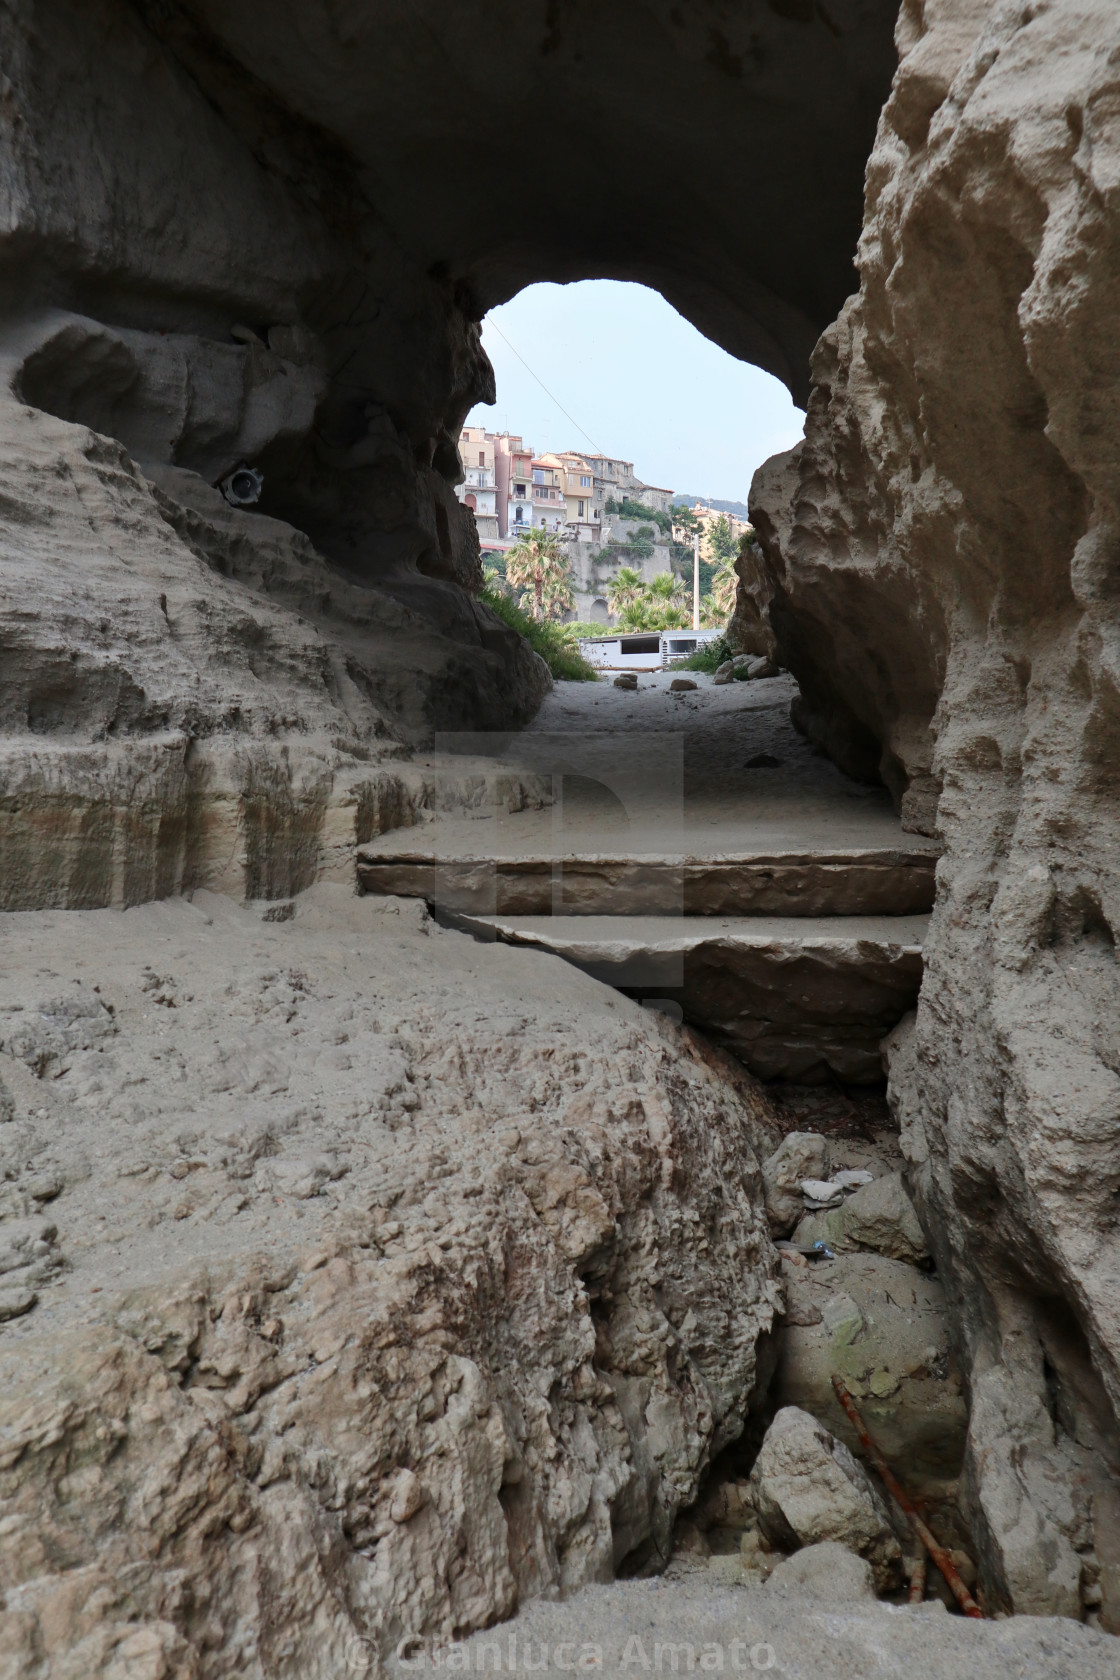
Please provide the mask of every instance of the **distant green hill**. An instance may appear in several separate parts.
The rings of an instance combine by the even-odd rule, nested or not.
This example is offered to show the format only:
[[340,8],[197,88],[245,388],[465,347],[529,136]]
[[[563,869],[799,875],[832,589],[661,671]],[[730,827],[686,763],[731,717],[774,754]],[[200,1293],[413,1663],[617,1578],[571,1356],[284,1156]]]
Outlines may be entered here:
[[682,493],[674,493],[673,500],[675,504],[684,504],[691,507],[698,502],[708,504],[710,499],[710,506],[716,511],[733,514],[740,518],[745,519],[749,517],[747,504],[740,501],[716,499]]

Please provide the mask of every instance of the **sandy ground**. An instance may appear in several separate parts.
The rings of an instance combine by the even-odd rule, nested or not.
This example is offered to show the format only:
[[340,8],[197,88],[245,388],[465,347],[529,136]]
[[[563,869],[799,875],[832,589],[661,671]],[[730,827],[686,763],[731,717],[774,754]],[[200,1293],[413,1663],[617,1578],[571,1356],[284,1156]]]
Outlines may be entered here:
[[[748,850],[872,847],[930,850],[928,839],[903,833],[887,792],[848,779],[796,732],[788,715],[797,687],[790,677],[717,686],[705,674],[692,674],[696,690],[672,693],[673,672],[640,675],[637,691],[618,690],[605,678],[593,683],[558,682],[530,726],[516,735],[441,735],[433,763],[452,766],[465,755],[502,759],[545,776],[563,775],[562,793],[554,808],[505,815],[440,816],[438,844],[445,855],[579,850],[594,846],[641,852],[677,851],[699,856]],[[383,839],[380,850],[399,846],[400,834]]]
[[605,1677],[683,1674],[771,1674],[775,1680],[1115,1680],[1120,1674],[1120,1642],[1064,1619],[1022,1617],[999,1621],[969,1622],[933,1602],[915,1609],[870,1603],[834,1603],[786,1596],[776,1587],[729,1587],[714,1579],[712,1570],[695,1569],[682,1578],[620,1583],[587,1589],[562,1605],[534,1602],[506,1627],[476,1635],[435,1667],[431,1655],[415,1647],[412,1662],[391,1662],[394,1678],[443,1671],[471,1674],[593,1672]]

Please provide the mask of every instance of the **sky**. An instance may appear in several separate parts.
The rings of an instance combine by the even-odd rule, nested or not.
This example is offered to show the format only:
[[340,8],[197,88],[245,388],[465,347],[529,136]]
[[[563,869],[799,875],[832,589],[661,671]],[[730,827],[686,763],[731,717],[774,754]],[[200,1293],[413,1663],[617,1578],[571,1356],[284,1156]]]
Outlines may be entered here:
[[780,382],[756,367],[736,360],[697,331],[657,293],[637,284],[600,280],[568,284],[538,283],[492,311],[483,324],[483,342],[496,372],[497,404],[475,406],[467,423],[520,434],[534,450],[587,449],[634,462],[637,476],[647,483],[688,494],[746,502],[754,470],[770,455],[791,448],[801,437],[804,417]]

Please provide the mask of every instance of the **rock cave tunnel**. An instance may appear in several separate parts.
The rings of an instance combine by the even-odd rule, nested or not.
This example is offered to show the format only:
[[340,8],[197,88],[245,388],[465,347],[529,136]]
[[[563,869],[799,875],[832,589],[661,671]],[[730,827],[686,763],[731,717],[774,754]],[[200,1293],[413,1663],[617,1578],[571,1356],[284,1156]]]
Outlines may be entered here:
[[[995,8],[976,0],[619,0],[494,0],[486,7],[404,1],[19,0],[1,16],[7,216],[0,307],[9,447],[0,485],[5,571],[4,909],[95,913],[203,891],[262,906],[276,925],[321,880],[359,879],[368,897],[431,899],[432,856],[410,840],[433,816],[459,864],[443,881],[460,924],[559,954],[632,995],[674,999],[761,1079],[873,1081],[889,1068],[890,1145],[867,1122],[831,1154],[901,1197],[893,1212],[807,1205],[810,1225],[855,1256],[822,1316],[789,1258],[783,1401],[834,1420],[826,1357],[865,1330],[885,1268],[935,1264],[954,1375],[897,1327],[865,1396],[934,1499],[959,1477],[950,1534],[974,1555],[987,1608],[1068,1617],[1120,1633],[1119,1077],[1115,1064],[1114,768],[1120,718],[1112,661],[1120,462],[1099,440],[1114,420],[1117,257],[1115,74],[1120,25],[1101,5],[1075,48],[1073,0]],[[536,280],[629,279],[653,287],[718,345],[778,376],[807,408],[806,442],[760,469],[750,495],[760,554],[742,567],[736,619],[743,647],[780,659],[804,755],[835,779],[799,850],[778,818],[730,872],[713,852],[666,872],[598,847],[555,916],[542,811],[548,732],[531,728],[551,685],[539,659],[481,603],[478,535],[454,495],[462,420],[495,392],[479,331],[485,313]],[[541,1551],[510,1592],[488,1578],[455,1625],[482,1626],[542,1585],[602,1578],[602,1562],[559,1567],[557,1543],[503,1486],[503,1509]],[[771,1232],[789,1239],[798,1173],[828,1179],[827,1124],[802,1132],[779,1101],[766,1193]],[[649,1496],[644,1516],[611,1511],[616,1562],[661,1552],[680,1507]],[[761,710],[742,737],[719,715],[698,746],[735,804],[720,753],[768,746]],[[448,731],[516,744],[434,773],[431,744]],[[693,966],[648,923],[651,907],[706,926]],[[501,810],[535,842],[477,855],[479,811]],[[264,475],[258,507],[235,511],[215,487],[239,465]],[[699,1456],[715,1463],[747,1421],[733,1404]],[[692,1483],[724,1513],[745,1482]]]

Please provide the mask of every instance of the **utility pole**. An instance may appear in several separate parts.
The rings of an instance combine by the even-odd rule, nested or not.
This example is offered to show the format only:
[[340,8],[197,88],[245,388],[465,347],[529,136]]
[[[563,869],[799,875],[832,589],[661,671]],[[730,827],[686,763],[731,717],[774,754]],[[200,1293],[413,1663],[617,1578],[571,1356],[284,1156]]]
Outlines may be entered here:
[[700,627],[700,537],[698,533],[694,533],[694,564],[693,587],[693,631],[699,631]]

